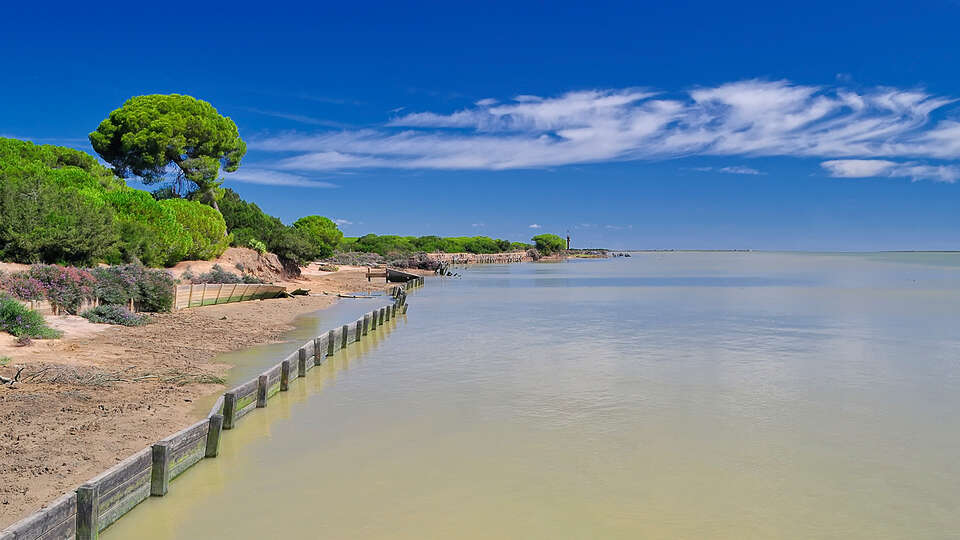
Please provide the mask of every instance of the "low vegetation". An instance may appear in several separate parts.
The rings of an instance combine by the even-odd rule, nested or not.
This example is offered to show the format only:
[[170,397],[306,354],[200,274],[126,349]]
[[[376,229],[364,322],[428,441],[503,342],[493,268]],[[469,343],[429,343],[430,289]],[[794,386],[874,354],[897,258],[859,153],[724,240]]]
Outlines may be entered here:
[[55,339],[61,336],[60,332],[49,327],[41,314],[28,308],[16,300],[0,292],[0,331],[8,333],[19,338],[38,339]]
[[566,247],[566,241],[559,236],[552,234],[543,234],[532,237],[532,239],[538,252],[542,255],[549,255],[563,251]]
[[267,283],[263,280],[250,274],[239,275],[226,271],[219,265],[214,265],[209,272],[194,275],[189,269],[181,275],[181,281],[187,282],[193,284],[260,284]]
[[172,309],[174,280],[166,271],[146,268],[141,265],[126,265],[89,269],[38,264],[33,265],[26,271],[0,275],[0,289],[13,298],[23,301],[47,300],[56,311],[76,314],[85,301],[97,301],[101,303],[127,305],[132,301],[139,311],[164,312]]
[[127,307],[120,305],[101,305],[82,312],[81,316],[94,323],[105,324],[128,326],[141,326],[149,323],[151,319],[147,316],[131,312]]

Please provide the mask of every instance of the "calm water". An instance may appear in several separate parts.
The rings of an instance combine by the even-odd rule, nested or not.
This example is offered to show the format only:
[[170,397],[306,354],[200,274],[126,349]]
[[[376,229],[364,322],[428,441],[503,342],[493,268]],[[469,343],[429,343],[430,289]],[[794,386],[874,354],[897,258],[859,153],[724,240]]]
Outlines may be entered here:
[[[172,483],[169,496],[148,501],[105,532],[105,539],[294,538],[366,539],[821,538],[954,538],[960,536],[960,329],[960,256],[952,254],[833,255],[769,253],[648,253],[627,259],[469,268],[462,280],[432,280],[411,296],[409,317],[316,370],[225,435],[221,457],[203,462]],[[262,349],[239,357],[257,369],[275,359]],[[351,304],[342,314],[349,320],[372,306]]]

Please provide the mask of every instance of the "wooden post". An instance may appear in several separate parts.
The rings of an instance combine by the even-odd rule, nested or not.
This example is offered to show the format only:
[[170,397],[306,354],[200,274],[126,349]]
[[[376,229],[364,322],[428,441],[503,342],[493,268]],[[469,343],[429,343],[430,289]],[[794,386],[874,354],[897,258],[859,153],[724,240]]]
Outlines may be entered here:
[[169,478],[169,443],[162,442],[152,445],[151,491],[150,489],[151,496],[163,496],[168,492]]
[[402,314],[404,314],[404,316],[407,312],[408,305],[404,304],[402,308]]
[[347,346],[349,337],[349,325],[343,325],[341,329],[341,344],[340,348],[344,350]]
[[363,317],[362,324],[362,335],[365,336],[368,334],[370,325],[370,315],[366,313]]
[[378,311],[379,315],[379,325],[383,325],[386,319],[386,309],[385,307],[381,307]]
[[307,370],[307,356],[305,347],[298,350],[298,377],[305,377]]
[[191,283],[188,295],[188,301],[187,308],[192,307],[192,301],[194,285],[192,284]]
[[372,311],[370,314],[370,330],[374,330],[377,328],[378,324],[378,320],[377,313],[376,311]]
[[383,308],[384,315],[386,321],[390,321],[392,313],[391,312],[392,310],[390,306],[387,306]]
[[207,287],[207,283],[204,283],[202,288],[200,302],[199,306],[203,306]]
[[327,347],[327,356],[334,356],[337,340],[336,330],[331,330],[328,332]]
[[77,503],[75,540],[94,540],[98,539],[99,533],[99,486],[95,484],[85,484],[76,489]]
[[314,340],[314,365],[316,366],[322,363],[323,354],[322,350],[326,347],[322,347],[323,341],[322,337],[316,337]]
[[359,342],[362,337],[364,325],[363,320],[358,319],[356,326],[356,332],[354,341]]
[[224,416],[223,429],[233,429],[236,415],[236,394],[233,392],[228,392],[224,394],[223,418]]
[[224,416],[219,414],[215,414],[209,417],[209,424],[206,445],[205,457],[210,458],[215,457],[218,455],[221,431],[224,423]]
[[[289,386],[290,372],[290,368],[291,368],[289,360],[283,360],[281,364],[280,391],[287,391]],[[301,353],[301,357],[298,363],[298,365],[302,363],[304,356]],[[303,353],[304,352],[301,348],[300,352]]]
[[266,407],[267,403],[267,396],[266,398],[268,379],[266,375],[261,375],[258,377],[257,398],[257,408],[262,408]]

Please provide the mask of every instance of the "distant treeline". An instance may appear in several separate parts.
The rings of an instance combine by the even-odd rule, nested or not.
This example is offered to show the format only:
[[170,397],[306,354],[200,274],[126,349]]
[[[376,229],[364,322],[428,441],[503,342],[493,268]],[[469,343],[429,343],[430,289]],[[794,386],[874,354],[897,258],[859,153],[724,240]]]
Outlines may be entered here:
[[547,255],[564,249],[566,243],[561,237],[551,234],[538,235],[532,238],[532,244],[479,236],[468,237],[410,236],[382,235],[369,234],[359,237],[344,237],[339,247],[341,251],[350,251],[376,253],[385,256],[392,254],[401,254],[417,252],[433,252],[489,254],[513,251],[524,251],[535,248],[542,254]]

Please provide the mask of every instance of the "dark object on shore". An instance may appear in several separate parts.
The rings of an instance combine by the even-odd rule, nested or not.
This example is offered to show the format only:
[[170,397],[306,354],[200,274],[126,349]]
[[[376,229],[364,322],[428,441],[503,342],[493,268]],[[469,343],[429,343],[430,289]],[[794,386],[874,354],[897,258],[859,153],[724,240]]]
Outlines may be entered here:
[[310,289],[305,289],[299,288],[289,293],[292,296],[305,296],[309,295]]
[[406,282],[419,278],[416,274],[409,273],[389,268],[386,268],[386,280],[389,282]]

